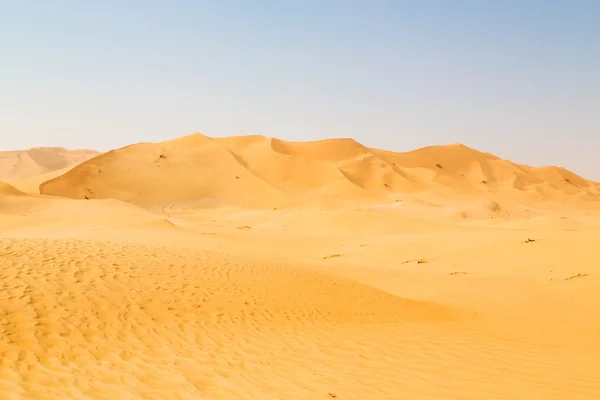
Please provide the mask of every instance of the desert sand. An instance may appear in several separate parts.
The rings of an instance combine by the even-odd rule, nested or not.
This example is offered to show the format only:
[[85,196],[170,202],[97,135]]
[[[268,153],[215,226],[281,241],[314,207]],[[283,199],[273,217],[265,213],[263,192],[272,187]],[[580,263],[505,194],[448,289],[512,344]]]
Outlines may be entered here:
[[600,304],[600,185],[560,168],[519,165],[462,145],[434,146],[401,154],[368,148],[348,138],[298,144],[259,136],[212,138],[197,134],[165,142],[135,144],[68,165],[19,176],[0,164],[5,183],[0,183],[0,399],[437,399],[446,400],[517,399],[572,400],[600,398],[600,321],[597,317]]
[[0,151],[0,181],[8,182],[20,189],[29,192],[38,192],[40,183],[61,175],[68,171],[70,168],[99,154],[98,152],[90,150],[69,150],[58,147],[38,147],[20,151]]

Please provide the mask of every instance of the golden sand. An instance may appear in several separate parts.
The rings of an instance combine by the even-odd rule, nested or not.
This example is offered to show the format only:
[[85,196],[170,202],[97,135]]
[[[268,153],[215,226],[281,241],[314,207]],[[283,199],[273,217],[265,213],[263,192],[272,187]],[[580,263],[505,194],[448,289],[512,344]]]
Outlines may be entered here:
[[65,173],[74,166],[99,154],[98,152],[87,150],[68,150],[58,147],[40,147],[22,151],[4,151],[0,152],[0,181],[4,181],[10,183],[18,189],[28,192],[35,193],[39,193],[39,185],[43,182],[61,175]]
[[460,145],[432,147],[402,154],[367,148],[349,139],[296,144],[257,136],[216,139],[195,135],[167,142],[138,144],[95,157],[78,165],[49,170],[0,187],[0,399],[460,399],[517,399],[572,400],[600,398],[600,321],[597,317],[600,304],[600,186],[559,168],[535,168],[516,164]]

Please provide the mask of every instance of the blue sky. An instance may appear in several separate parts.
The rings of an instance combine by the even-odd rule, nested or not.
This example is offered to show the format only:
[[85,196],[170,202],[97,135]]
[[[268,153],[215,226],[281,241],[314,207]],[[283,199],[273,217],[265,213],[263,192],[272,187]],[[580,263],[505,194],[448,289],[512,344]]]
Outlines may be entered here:
[[199,131],[211,136],[258,134],[299,141],[335,137],[352,137],[369,146],[404,152],[427,145],[460,142],[514,161],[536,165],[562,165],[597,181],[600,176],[600,1],[426,1],[314,1],[60,1],[0,0],[0,150],[52,145],[105,150],[142,141],[159,141]]

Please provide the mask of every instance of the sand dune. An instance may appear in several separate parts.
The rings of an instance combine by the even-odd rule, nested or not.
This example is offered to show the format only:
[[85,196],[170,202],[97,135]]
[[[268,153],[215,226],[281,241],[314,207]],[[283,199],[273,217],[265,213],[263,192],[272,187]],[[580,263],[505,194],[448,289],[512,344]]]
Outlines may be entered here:
[[73,167],[68,167],[48,172],[38,175],[24,179],[8,181],[11,185],[20,190],[27,193],[32,194],[39,194],[39,188],[42,183],[60,176],[69,171]]
[[149,205],[191,202],[214,199],[227,203],[250,205],[263,204],[266,198],[275,203],[282,192],[260,179],[242,165],[228,149],[209,139],[197,135],[158,144],[145,143],[131,146],[103,154],[77,166],[64,175],[44,183],[40,187],[40,193],[75,198],[115,198],[136,204]]
[[160,143],[139,143],[94,157],[66,171],[49,172],[37,195],[30,190],[38,176],[19,181],[22,186],[0,182],[0,398],[15,399],[467,399],[595,400],[600,397],[599,295],[600,223],[598,185],[559,168],[522,166],[460,145],[432,147],[401,154],[369,148],[347,138],[298,144],[260,136],[211,138],[198,134]]
[[13,196],[0,198],[0,216],[3,221],[0,230],[6,238],[14,236],[21,237],[65,238],[76,237],[80,238],[90,233],[98,233],[113,229],[144,230],[151,232],[156,229],[173,234],[177,228],[162,215],[157,215],[124,202],[116,200],[96,200],[91,202],[75,201],[67,199],[30,196],[23,194],[18,197]]
[[188,203],[202,200],[247,207],[266,208],[296,205],[319,204],[331,205],[356,201],[392,202],[401,196],[419,193],[448,197],[477,196],[488,202],[491,195],[506,199],[563,202],[600,201],[600,186],[563,169],[553,168],[536,168],[515,164],[461,145],[436,146],[405,153],[396,153],[368,148],[350,139],[325,140],[317,142],[295,143],[257,136],[212,139],[200,133],[161,143],[141,143],[110,152],[87,161],[61,176],[40,184],[41,193],[73,198],[115,198],[141,205]]
[[7,183],[3,182],[0,181],[0,196],[18,196],[24,195],[26,194],[22,192],[11,185]]
[[8,151],[0,152],[0,180],[7,181],[17,181],[32,178],[39,175],[73,166],[91,158],[99,153],[91,150],[69,150],[57,147],[40,147],[21,151]]

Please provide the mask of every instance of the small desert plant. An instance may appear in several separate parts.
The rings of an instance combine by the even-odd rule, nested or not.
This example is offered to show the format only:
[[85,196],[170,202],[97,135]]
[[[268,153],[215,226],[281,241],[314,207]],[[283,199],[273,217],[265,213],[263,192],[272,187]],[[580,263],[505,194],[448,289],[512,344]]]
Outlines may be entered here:
[[574,275],[567,278],[565,278],[565,280],[569,280],[580,279],[585,277],[589,275],[587,274],[583,274],[579,273],[579,274]]

